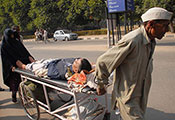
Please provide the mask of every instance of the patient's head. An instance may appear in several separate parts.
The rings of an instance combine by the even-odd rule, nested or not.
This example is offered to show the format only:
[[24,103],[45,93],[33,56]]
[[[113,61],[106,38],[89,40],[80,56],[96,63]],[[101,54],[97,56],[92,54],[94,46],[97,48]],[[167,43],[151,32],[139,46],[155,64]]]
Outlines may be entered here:
[[93,68],[92,67],[90,63],[87,59],[83,58],[78,58],[80,59],[76,59],[73,64],[72,67],[73,67],[73,71],[76,72],[82,72],[80,71],[85,70],[89,71]]

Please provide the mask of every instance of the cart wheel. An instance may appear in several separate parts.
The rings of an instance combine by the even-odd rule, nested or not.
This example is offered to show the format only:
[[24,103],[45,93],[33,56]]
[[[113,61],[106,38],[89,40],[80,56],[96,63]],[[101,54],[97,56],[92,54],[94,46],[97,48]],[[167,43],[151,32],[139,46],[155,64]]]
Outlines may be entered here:
[[36,100],[32,92],[24,83],[25,82],[21,82],[19,88],[19,97],[21,101],[23,107],[28,117],[32,120],[39,120],[40,116],[40,111]]

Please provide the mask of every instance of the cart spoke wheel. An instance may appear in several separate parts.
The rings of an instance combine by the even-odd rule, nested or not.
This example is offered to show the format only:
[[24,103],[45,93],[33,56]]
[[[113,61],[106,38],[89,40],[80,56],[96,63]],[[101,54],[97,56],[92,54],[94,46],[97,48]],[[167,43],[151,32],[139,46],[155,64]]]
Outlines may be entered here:
[[19,97],[21,101],[23,107],[28,117],[32,120],[39,120],[40,116],[40,113],[38,105],[36,100],[35,97],[32,92],[24,83],[25,82],[21,82],[19,88]]

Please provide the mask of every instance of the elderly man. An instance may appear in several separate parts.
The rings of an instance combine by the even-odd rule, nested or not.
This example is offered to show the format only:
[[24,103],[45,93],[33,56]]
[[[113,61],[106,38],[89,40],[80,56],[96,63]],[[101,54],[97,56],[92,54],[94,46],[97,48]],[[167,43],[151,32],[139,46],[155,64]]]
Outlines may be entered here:
[[98,58],[96,64],[96,77],[98,85],[97,91],[98,95],[102,95],[106,92],[105,85],[108,84],[108,78],[110,74],[114,71],[113,87],[112,92],[112,98],[111,105],[112,109],[119,108],[121,116],[123,120],[144,120],[144,116],[146,109],[148,97],[149,92],[151,84],[152,62],[152,57],[156,43],[155,38],[161,39],[168,30],[168,26],[170,22],[171,16],[172,18],[172,13],[162,8],[155,7],[150,9],[141,16],[144,25],[137,29],[131,32],[126,35],[118,42],[116,46],[110,49],[105,53]]

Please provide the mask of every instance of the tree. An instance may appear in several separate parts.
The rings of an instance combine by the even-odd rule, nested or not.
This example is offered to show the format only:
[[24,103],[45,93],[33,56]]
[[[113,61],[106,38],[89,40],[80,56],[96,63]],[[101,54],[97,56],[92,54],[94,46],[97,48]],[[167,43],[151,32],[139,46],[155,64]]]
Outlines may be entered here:
[[10,27],[13,23],[13,21],[9,14],[8,9],[9,11],[9,6],[8,8],[9,5],[7,3],[8,0],[3,0],[5,1],[1,0],[0,3],[0,26],[1,30],[0,31],[2,35],[4,33],[2,32],[6,29],[4,28]]
[[61,0],[58,2],[58,6],[61,10],[61,12],[64,12],[64,16],[66,19],[65,23],[69,25],[67,27],[71,28],[73,26],[80,25],[84,25],[89,23],[93,21],[100,21],[100,20],[105,18],[105,3],[100,0]]
[[134,0],[135,6],[135,12],[134,17],[135,21],[139,21],[141,17],[141,16],[143,13],[142,8],[143,4],[143,0]]
[[[0,28],[1,26],[0,32],[4,31],[5,28],[10,27],[15,24],[20,26],[21,30],[26,31],[33,31],[37,28],[42,28],[47,29],[47,30],[52,32],[56,30],[58,28],[65,28],[72,29],[72,30],[78,26],[82,26],[91,24],[95,26],[96,25],[98,26],[99,22],[106,19],[105,12],[105,8],[106,4],[105,4],[104,0],[0,0]],[[135,7],[134,20],[137,21],[141,20],[141,15],[147,10],[152,7],[162,7],[170,11],[175,12],[175,0],[134,0],[135,4]]]
[[143,12],[144,12],[150,8],[155,7],[161,7],[167,9],[169,11],[175,12],[175,0],[143,0],[143,7],[142,8]]
[[174,14],[175,10],[175,0],[134,0],[135,4],[135,17],[134,17],[137,22],[140,18],[141,20],[141,15],[145,12],[150,8],[155,7],[161,7],[167,9],[167,10],[173,12]]
[[88,3],[89,9],[90,7],[89,11],[89,15],[93,17],[93,20],[97,22],[97,23],[99,27],[99,23],[102,19],[106,19],[105,11],[106,7],[106,3],[104,1],[100,0],[89,0]]
[[60,0],[32,0],[30,5],[31,5],[30,11],[29,11],[28,15],[31,17],[32,21],[30,21],[29,26],[30,30],[32,28],[43,28],[48,30],[49,31],[55,29],[56,29],[57,26],[59,26],[62,20],[62,19],[61,13],[57,5],[57,2]]
[[28,14],[28,12],[30,8],[30,0],[10,0],[9,3],[9,4],[11,7],[10,9],[12,10],[9,12],[10,16],[13,20],[13,22],[15,25],[19,25],[22,30],[25,31],[27,30],[27,27],[26,27],[30,20],[30,19],[27,14]]

